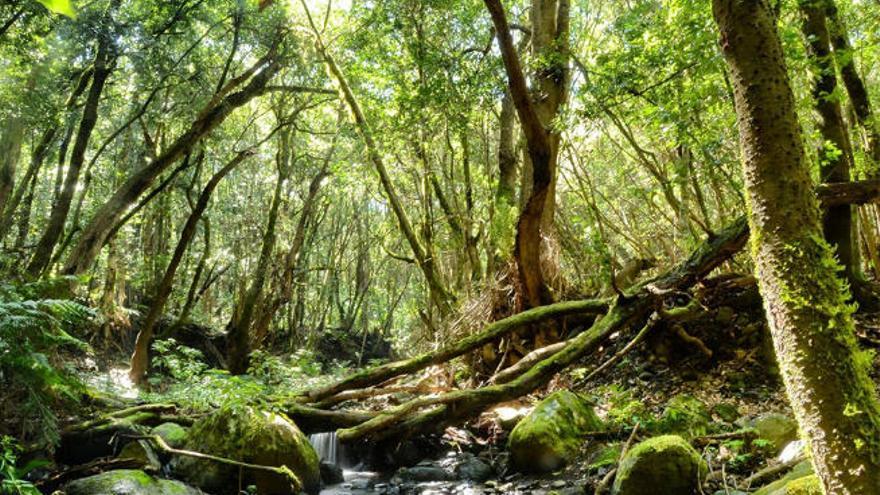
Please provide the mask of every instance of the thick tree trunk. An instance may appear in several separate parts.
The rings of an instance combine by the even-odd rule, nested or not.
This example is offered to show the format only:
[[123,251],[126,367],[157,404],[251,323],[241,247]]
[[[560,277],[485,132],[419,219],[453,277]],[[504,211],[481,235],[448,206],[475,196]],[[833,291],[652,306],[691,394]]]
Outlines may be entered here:
[[[109,234],[126,211],[150,186],[158,176],[179,159],[190,151],[202,137],[222,123],[233,111],[263,93],[267,83],[281,69],[274,46],[267,55],[258,61],[242,75],[226,84],[231,89],[220,93],[208,103],[188,129],[181,135],[160,155],[143,167],[132,174],[125,182],[95,213],[84,229],[77,243],[68,256],[63,270],[63,274],[79,274],[84,272],[92,265]],[[250,74],[254,74],[241,90],[227,95],[233,89],[244,82]]]
[[24,127],[23,118],[19,115],[9,115],[3,123],[3,128],[0,135],[0,213],[6,209],[6,205],[13,191],[15,178],[15,174],[21,155],[21,150],[24,131]]
[[114,57],[112,53],[112,41],[109,33],[103,33],[100,37],[91,82],[74,143],[63,186],[57,200],[53,206],[48,223],[26,270],[30,275],[36,277],[47,269],[54,250],[64,230],[73,197],[78,184],[80,172],[85,159],[85,153],[98,117],[98,108],[106,81],[113,69]]
[[149,347],[153,337],[155,325],[162,313],[166,302],[171,293],[176,272],[190,243],[195,235],[198,222],[208,205],[212,193],[221,180],[238,165],[246,159],[254,154],[254,149],[248,149],[239,153],[211,177],[203,189],[194,208],[188,217],[184,226],[172,257],[159,284],[145,321],[136,338],[135,349],[131,358],[129,374],[132,381],[137,384],[143,384],[145,380],[149,366]]
[[52,125],[43,135],[36,148],[32,151],[30,162],[18,188],[16,188],[14,192],[7,202],[0,216],[0,242],[4,239],[12,226],[15,213],[31,183],[39,172],[47,155],[51,145],[57,132],[57,128]]
[[752,233],[752,250],[764,305],[789,399],[803,433],[809,441],[813,462],[826,494],[880,494],[880,409],[875,388],[867,373],[867,362],[857,348],[848,296],[837,274],[832,251],[822,237],[818,203],[814,198],[796,112],[774,14],[769,0],[713,0],[713,12],[721,34],[721,45],[734,86]]

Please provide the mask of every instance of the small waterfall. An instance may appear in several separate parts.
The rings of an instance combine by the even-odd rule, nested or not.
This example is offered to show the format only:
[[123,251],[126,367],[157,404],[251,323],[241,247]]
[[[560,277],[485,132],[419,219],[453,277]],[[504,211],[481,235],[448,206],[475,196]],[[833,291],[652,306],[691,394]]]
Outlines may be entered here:
[[321,460],[333,464],[338,464],[339,443],[335,431],[310,434],[309,438],[310,442]]

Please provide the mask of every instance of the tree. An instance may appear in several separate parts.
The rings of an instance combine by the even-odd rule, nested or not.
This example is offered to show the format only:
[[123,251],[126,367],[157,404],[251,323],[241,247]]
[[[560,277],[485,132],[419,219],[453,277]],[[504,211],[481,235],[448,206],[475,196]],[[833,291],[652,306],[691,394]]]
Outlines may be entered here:
[[827,494],[880,494],[880,409],[875,388],[867,373],[867,360],[857,347],[848,296],[839,278],[832,250],[822,237],[819,207],[814,198],[792,92],[776,24],[776,14],[769,0],[713,0],[713,13],[721,35],[721,47],[731,75],[739,127],[743,169],[746,180],[752,248],[761,293],[785,387],[800,427],[809,442],[814,466]]

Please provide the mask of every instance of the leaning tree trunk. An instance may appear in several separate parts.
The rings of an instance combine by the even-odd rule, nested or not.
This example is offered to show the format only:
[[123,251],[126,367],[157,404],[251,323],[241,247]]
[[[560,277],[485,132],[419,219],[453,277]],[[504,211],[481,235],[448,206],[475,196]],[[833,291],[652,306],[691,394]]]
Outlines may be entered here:
[[168,298],[171,293],[176,272],[197,230],[197,225],[208,205],[213,191],[222,179],[237,166],[256,152],[250,148],[239,153],[210,178],[200,194],[195,206],[186,221],[175,249],[157,289],[145,322],[137,335],[134,352],[131,358],[129,376],[132,381],[137,384],[144,384],[149,366],[149,347],[153,337],[155,325],[161,315]]
[[79,182],[79,177],[85,158],[85,154],[98,117],[98,108],[106,81],[113,69],[114,57],[111,37],[110,33],[101,33],[94,65],[91,83],[74,143],[62,190],[50,213],[48,224],[38,242],[26,272],[35,277],[48,268],[54,250],[63,232],[73,197]]
[[749,206],[753,253],[760,288],[785,386],[799,425],[809,441],[813,462],[826,494],[880,494],[880,409],[875,388],[867,373],[867,361],[857,347],[847,292],[838,277],[832,250],[822,237],[819,207],[814,197],[796,112],[774,14],[770,0],[713,0],[713,12],[721,34],[721,46],[733,80]]
[[[77,243],[67,257],[63,270],[64,274],[72,275],[81,274],[90,268],[108,237],[128,209],[150,186],[156,178],[170,166],[190,151],[202,137],[218,126],[236,109],[244,105],[264,92],[267,83],[281,68],[274,45],[268,54],[258,61],[241,75],[227,83],[223,91],[217,94],[202,110],[186,131],[182,134],[158,156],[143,167],[133,173],[93,215],[83,231]],[[238,92],[230,92],[241,85],[248,81]]]

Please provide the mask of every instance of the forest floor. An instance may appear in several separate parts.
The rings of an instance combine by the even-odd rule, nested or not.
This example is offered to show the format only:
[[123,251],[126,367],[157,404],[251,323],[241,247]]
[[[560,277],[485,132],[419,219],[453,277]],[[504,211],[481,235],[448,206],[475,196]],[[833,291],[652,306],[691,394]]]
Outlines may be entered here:
[[[444,434],[407,440],[394,446],[339,448],[339,464],[346,468],[345,479],[326,484],[322,494],[343,494],[592,493],[606,481],[627,445],[660,433],[675,433],[686,437],[709,464],[708,494],[746,487],[755,473],[802,456],[802,447],[795,443],[797,431],[787,432],[777,445],[751,433],[762,417],[792,417],[775,365],[766,325],[754,286],[705,297],[712,302],[679,329],[660,327],[644,342],[588,382],[583,379],[595,366],[621,350],[628,340],[619,336],[580,363],[555,377],[546,387],[520,399],[499,404],[463,426],[446,428]],[[272,403],[283,400],[292,390],[324,385],[337,379],[348,370],[337,368],[330,373],[314,364],[314,354],[282,358],[264,353],[258,356],[259,371],[252,376],[234,377],[213,370],[189,349],[171,345],[155,358],[162,377],[149,393],[139,392],[127,381],[125,355],[119,348],[77,362],[87,383],[104,397],[97,408],[74,412],[67,420],[71,425],[112,409],[139,403],[171,402],[196,416],[229,401]],[[512,424],[542,398],[557,390],[572,390],[588,398],[607,428],[593,438],[588,438],[577,457],[561,470],[542,475],[521,474],[512,469],[506,443]],[[857,314],[859,337],[863,344],[875,348],[880,341],[880,314]],[[381,411],[406,401],[413,395],[400,393],[360,402],[357,407]],[[327,446],[317,445],[320,454],[328,455]],[[757,487],[779,474],[755,481]]]

